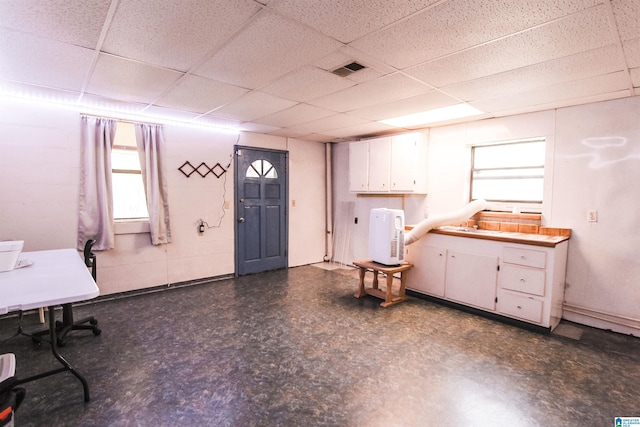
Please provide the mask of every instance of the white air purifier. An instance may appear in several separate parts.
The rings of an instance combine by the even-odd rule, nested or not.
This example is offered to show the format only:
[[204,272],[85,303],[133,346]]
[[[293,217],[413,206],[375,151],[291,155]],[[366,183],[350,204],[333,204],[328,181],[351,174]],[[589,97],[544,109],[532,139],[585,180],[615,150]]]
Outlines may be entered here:
[[371,210],[370,218],[369,237],[369,258],[375,262],[386,265],[400,265],[404,260],[404,214],[403,210],[380,208]]

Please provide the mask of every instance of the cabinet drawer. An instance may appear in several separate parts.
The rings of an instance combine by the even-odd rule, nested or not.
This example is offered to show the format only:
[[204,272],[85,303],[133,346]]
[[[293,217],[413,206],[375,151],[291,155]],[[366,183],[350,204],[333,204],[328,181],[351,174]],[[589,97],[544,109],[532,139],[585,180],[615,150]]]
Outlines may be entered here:
[[546,253],[542,251],[531,250],[512,247],[504,247],[503,252],[503,261],[507,263],[522,265],[537,268],[545,268],[546,264]]
[[544,296],[545,292],[545,271],[543,270],[517,266],[509,264],[503,264],[500,274],[500,284],[501,288],[527,293],[535,295]]
[[543,301],[535,299],[534,298],[507,292],[501,292],[498,302],[498,309],[501,313],[521,319],[536,323],[541,323],[543,308]]

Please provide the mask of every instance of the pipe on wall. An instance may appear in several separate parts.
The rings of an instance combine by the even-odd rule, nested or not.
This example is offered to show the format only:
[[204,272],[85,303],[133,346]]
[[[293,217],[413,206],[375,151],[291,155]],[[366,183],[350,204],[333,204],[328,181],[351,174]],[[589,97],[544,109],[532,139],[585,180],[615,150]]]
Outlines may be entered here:
[[333,222],[332,203],[333,199],[332,188],[332,143],[325,143],[325,185],[326,203],[325,222],[326,226],[325,247],[325,252],[324,261],[327,262],[332,260],[333,254]]
[[436,227],[465,221],[479,211],[486,209],[488,207],[488,203],[483,199],[479,199],[470,202],[461,209],[456,211],[427,218],[421,221],[410,231],[405,236],[405,246],[415,242],[428,233],[431,229]]

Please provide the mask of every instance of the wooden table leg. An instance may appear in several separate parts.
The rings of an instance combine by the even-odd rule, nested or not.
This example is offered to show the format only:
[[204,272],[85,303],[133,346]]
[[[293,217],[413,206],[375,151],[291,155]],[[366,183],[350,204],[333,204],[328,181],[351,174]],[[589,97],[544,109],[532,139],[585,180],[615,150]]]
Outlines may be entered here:
[[387,274],[387,283],[386,296],[385,301],[381,304],[384,308],[385,307],[392,304],[393,302],[392,290],[393,286],[393,274]]
[[377,289],[379,288],[378,275],[379,272],[377,270],[373,270],[374,277],[373,278],[373,283],[372,285],[373,289]]
[[404,272],[401,272],[401,282],[399,292],[399,296],[404,299],[406,298],[405,283],[406,285],[406,271],[402,271]]
[[354,297],[359,298],[365,295],[366,295],[365,290],[364,280],[365,276],[366,268],[362,267],[359,267],[359,290],[354,295]]

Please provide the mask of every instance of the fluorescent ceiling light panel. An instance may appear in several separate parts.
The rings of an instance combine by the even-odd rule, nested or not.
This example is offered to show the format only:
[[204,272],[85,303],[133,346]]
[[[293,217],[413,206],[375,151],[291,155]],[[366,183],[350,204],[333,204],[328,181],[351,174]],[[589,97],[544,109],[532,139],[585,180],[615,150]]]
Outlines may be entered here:
[[381,120],[378,122],[397,127],[408,127],[433,123],[473,116],[483,114],[483,112],[465,103],[426,111],[418,113],[411,114],[390,119]]

